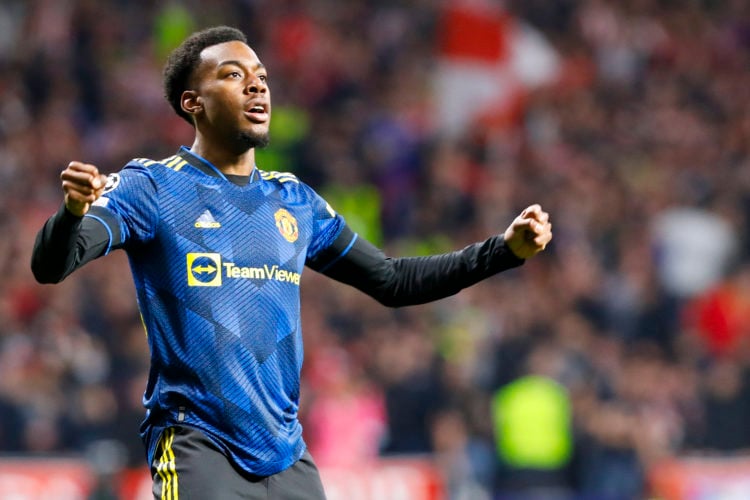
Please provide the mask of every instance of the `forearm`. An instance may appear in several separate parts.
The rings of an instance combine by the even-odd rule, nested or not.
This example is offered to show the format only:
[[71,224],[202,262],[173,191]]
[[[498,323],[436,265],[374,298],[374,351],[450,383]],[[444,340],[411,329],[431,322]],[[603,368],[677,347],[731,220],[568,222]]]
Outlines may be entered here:
[[389,258],[381,251],[366,241],[357,241],[346,255],[324,272],[328,276],[357,288],[387,306],[396,307],[425,303],[447,297],[482,280],[508,269],[521,265],[524,261],[516,257],[505,244],[502,236],[495,236],[483,242],[470,245],[461,250],[444,254],[424,257]]
[[79,267],[105,253],[110,244],[110,236],[105,227],[99,222],[89,218],[76,217],[70,213],[62,206],[58,212],[49,218],[37,235],[32,253],[31,268],[36,280],[41,283],[58,283]]

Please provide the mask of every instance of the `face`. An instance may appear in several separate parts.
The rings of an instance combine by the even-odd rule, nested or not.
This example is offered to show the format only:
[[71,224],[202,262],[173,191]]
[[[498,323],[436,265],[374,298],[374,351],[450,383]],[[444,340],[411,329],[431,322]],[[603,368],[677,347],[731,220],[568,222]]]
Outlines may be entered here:
[[186,93],[194,92],[192,103],[196,105],[196,124],[203,134],[217,141],[228,141],[233,149],[245,150],[268,145],[271,108],[267,71],[253,50],[242,42],[232,41],[208,47],[201,54],[201,60],[193,78],[193,90],[183,94],[183,105]]

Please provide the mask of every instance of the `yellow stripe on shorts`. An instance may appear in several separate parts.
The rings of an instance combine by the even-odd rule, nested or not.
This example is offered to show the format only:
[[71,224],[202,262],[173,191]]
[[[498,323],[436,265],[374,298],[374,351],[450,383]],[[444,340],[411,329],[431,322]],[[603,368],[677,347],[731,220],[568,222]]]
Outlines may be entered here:
[[175,431],[173,426],[165,430],[160,442],[161,454],[159,460],[159,464],[157,468],[157,472],[162,481],[161,500],[178,500],[178,478],[175,457],[172,447]]

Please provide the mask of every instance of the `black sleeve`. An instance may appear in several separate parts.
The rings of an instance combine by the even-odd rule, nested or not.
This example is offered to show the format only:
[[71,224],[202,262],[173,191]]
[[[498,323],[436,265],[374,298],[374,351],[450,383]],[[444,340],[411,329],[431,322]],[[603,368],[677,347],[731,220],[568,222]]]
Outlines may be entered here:
[[[110,232],[102,222],[90,217],[78,217],[67,211],[63,204],[56,214],[49,218],[36,237],[32,253],[31,268],[35,278],[40,283],[58,283],[82,265],[106,253],[112,241]],[[97,207],[91,207],[94,212]]]
[[[503,237],[499,235],[450,253],[423,257],[391,258],[369,242],[354,234],[347,226],[331,247],[309,266],[338,281],[355,287],[387,306],[396,307],[426,303],[452,295],[486,278],[505,270],[522,265],[524,260],[515,256],[505,243]],[[342,253],[342,257],[330,257]]]

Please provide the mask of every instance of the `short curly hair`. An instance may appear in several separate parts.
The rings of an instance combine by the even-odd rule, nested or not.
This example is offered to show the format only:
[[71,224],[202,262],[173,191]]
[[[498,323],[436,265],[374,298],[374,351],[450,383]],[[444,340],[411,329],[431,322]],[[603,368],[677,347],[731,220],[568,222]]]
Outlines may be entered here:
[[194,126],[192,117],[181,108],[181,94],[188,89],[190,79],[199,62],[201,53],[205,48],[226,42],[237,41],[247,43],[247,39],[244,33],[235,28],[227,26],[216,26],[196,32],[183,41],[169,56],[163,71],[164,81],[164,92],[167,100],[178,115]]

